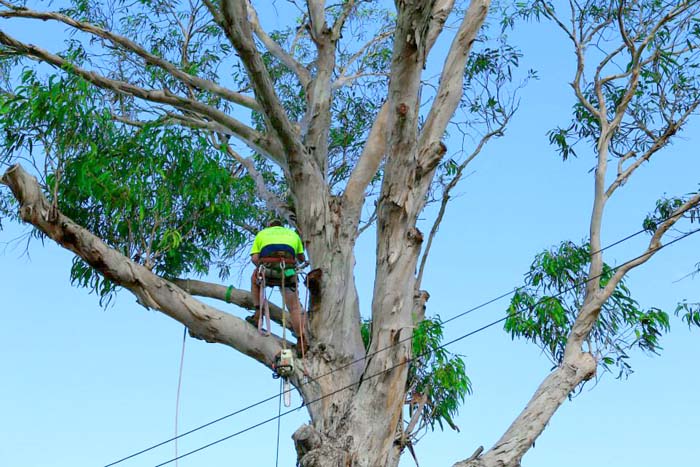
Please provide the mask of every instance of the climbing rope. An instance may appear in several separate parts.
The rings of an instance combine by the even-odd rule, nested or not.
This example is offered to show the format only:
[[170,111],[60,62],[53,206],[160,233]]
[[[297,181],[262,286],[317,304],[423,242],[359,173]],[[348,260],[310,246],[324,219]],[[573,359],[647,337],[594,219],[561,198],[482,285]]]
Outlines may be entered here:
[[[182,380],[184,361],[185,352],[185,348],[187,333],[187,328],[185,325],[183,332],[182,346],[180,360],[179,373],[178,380],[176,397],[175,418],[175,441],[174,445],[175,455],[176,458],[178,457],[178,425],[179,413],[180,397]],[[176,467],[178,464],[176,460]]]
[[[271,335],[271,324],[269,308],[269,303],[265,294],[266,285],[265,274],[265,268],[263,264],[259,264],[257,271],[257,280],[260,288],[259,295],[258,325],[258,330],[261,335]],[[265,319],[267,322],[267,332],[263,332],[263,323]]]
[[280,381],[280,392],[278,406],[278,410],[277,431],[276,456],[275,461],[275,467],[278,467],[279,456],[280,434],[280,425],[281,411],[283,392],[283,381]]
[[282,348],[284,352],[287,349],[286,344],[286,306],[285,285],[286,269],[286,265],[284,259],[282,259],[279,264],[280,271],[281,275],[281,285],[280,289],[282,297]]
[[[306,367],[305,352],[306,346],[304,340],[304,333],[308,326],[310,327],[308,319],[308,310],[309,292],[307,280],[307,275],[300,270],[297,270],[298,275],[303,277],[303,281],[305,285],[305,297],[304,304],[301,311],[300,322],[300,335],[299,340],[301,348],[302,360],[302,366],[305,379],[308,377],[308,372]],[[298,289],[300,281],[298,279],[296,292],[298,300]]]

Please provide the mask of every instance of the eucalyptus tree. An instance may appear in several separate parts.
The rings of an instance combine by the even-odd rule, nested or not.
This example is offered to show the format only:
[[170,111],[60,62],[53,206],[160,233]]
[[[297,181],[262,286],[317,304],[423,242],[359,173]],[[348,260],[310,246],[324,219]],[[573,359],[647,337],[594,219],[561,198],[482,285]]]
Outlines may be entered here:
[[[0,0],[3,25],[19,20],[51,22],[69,31],[64,43],[43,47],[1,28],[3,160],[10,165],[1,181],[11,189],[0,201],[3,214],[31,223],[38,232],[76,254],[71,278],[108,299],[117,287],[131,291],[143,306],[157,310],[186,325],[193,337],[230,346],[269,367],[284,344],[280,336],[262,336],[244,320],[195,299],[204,296],[250,308],[253,302],[248,292],[193,278],[216,269],[224,278],[251,235],[273,212],[299,228],[315,270],[309,275],[310,349],[291,378],[307,404],[310,421],[294,434],[300,466],[396,465],[403,450],[412,444],[416,427],[451,421],[459,400],[470,390],[463,365],[439,348],[440,322],[424,318],[428,294],[420,288],[430,248],[452,189],[486,142],[502,135],[517,105],[511,81],[520,54],[484,28],[490,1],[398,1],[390,12],[373,2],[309,0],[299,7],[299,17],[278,32],[266,29],[253,3],[245,0],[171,2],[73,2],[53,12]],[[517,465],[566,396],[633,345],[656,351],[658,335],[667,326],[667,316],[659,310],[640,311],[623,284],[625,274],[657,253],[664,235],[699,204],[700,194],[662,201],[644,225],[653,233],[649,248],[636,260],[613,270],[603,263],[600,238],[605,204],[639,167],[671,142],[697,108],[697,2],[598,2],[570,4],[571,18],[564,22],[547,2],[527,4],[519,14],[543,16],[556,22],[574,44],[578,64],[573,84],[577,100],[573,125],[549,134],[565,158],[576,153],[573,139],[591,141],[597,161],[589,246],[569,245],[538,256],[525,286],[515,295],[505,329],[547,348],[557,366],[495,446],[458,465]],[[376,266],[369,322],[363,322],[353,275],[356,239],[370,224],[376,231]],[[441,207],[426,241],[416,222],[431,200]],[[445,142],[448,131],[465,133],[476,143],[450,153]],[[619,160],[617,174],[608,186],[607,164],[613,156]],[[443,64],[434,77],[426,67],[436,60]],[[641,336],[629,342],[623,335],[641,327]],[[455,376],[451,382],[437,377],[446,371]],[[33,175],[16,162],[31,162]],[[450,46],[435,46],[441,36]],[[272,310],[279,323],[282,310]]]

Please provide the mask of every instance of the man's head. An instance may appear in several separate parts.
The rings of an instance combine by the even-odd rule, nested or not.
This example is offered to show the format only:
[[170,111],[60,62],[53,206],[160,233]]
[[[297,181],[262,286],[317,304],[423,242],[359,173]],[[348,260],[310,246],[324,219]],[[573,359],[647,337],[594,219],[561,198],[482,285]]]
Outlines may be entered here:
[[282,226],[282,222],[278,219],[274,219],[270,221],[269,220],[267,227],[273,227]]

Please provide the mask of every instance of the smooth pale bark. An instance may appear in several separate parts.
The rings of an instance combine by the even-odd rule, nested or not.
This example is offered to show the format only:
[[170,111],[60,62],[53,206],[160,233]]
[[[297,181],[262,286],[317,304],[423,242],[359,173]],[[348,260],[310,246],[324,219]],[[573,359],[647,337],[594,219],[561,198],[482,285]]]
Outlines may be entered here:
[[535,439],[544,429],[545,425],[570,393],[582,382],[593,377],[598,363],[592,355],[585,353],[580,353],[576,358],[568,359],[565,363],[550,374],[541,384],[525,408],[497,443],[484,454],[474,459],[456,463],[453,467],[519,467],[522,457],[531,447]]
[[228,345],[268,366],[274,362],[274,357],[281,347],[281,341],[274,337],[264,338],[258,334],[257,330],[243,320],[200,302],[173,283],[164,279],[110,247],[97,237],[57,211],[45,198],[35,177],[31,176],[20,165],[14,165],[7,170],[0,181],[11,189],[20,206],[20,216],[23,221],[31,224],[61,246],[73,252],[106,278],[132,292],[143,306],[160,311],[185,325],[193,336],[208,341]]
[[[249,75],[257,107],[264,117],[268,133],[256,133],[227,116],[177,95],[141,89],[79,68],[74,71],[98,86],[207,117],[276,161],[285,172],[295,203],[294,210],[307,250],[316,270],[310,300],[310,349],[292,380],[307,401],[311,422],[294,433],[301,467],[397,465],[402,446],[395,442],[402,415],[411,338],[415,319],[422,320],[427,293],[416,292],[415,273],[423,236],[415,227],[436,167],[447,150],[441,141],[450,117],[459,102],[464,67],[475,36],[486,16],[488,0],[473,1],[451,46],[433,109],[421,134],[418,129],[421,78],[425,61],[454,5],[451,0],[399,2],[388,100],[376,120],[366,147],[342,197],[331,196],[326,181],[330,103],[337,44],[342,25],[352,7],[351,3],[331,28],[326,24],[323,1],[309,1],[310,33],[317,50],[316,70],[306,83],[306,73],[268,39],[259,27],[246,0],[223,0],[219,9],[210,2],[204,2],[234,47]],[[50,207],[35,181],[15,166],[3,178],[22,205],[22,219],[36,226],[59,244],[76,253],[106,277],[134,293],[143,305],[156,309],[186,324],[195,336],[229,345],[268,365],[280,347],[280,339],[260,337],[252,326],[237,318],[200,303],[181,288],[124,257]],[[384,158],[386,163],[377,216],[377,266],[373,295],[371,356],[367,361],[360,333],[360,313],[353,273],[355,263],[354,249],[364,191]],[[306,86],[308,109],[300,130],[290,122],[277,96],[253,37],[254,32],[281,60],[289,63]],[[1,41],[19,51],[55,65],[64,64],[59,57],[3,36]],[[226,288],[199,282],[178,282],[190,292],[221,299]],[[232,301],[249,308],[248,295],[234,291]],[[302,385],[301,371],[306,372],[311,382]],[[124,42],[138,54],[138,46]]]
[[[308,109],[300,131],[295,130],[281,106],[253,38],[253,27],[247,20],[249,4],[244,0],[223,0],[220,11],[207,1],[208,7],[234,47],[250,76],[256,103],[269,127],[267,135],[255,134],[230,119],[176,96],[140,90],[127,83],[114,82],[86,70],[80,74],[98,86],[206,115],[253,145],[264,141],[267,146],[259,148],[284,169],[295,201],[294,212],[313,266],[322,272],[315,274],[310,301],[310,350],[298,368],[308,373],[311,383],[302,385],[300,372],[291,379],[307,402],[321,399],[307,407],[312,421],[294,434],[301,467],[354,466],[397,466],[401,448],[395,442],[402,413],[414,317],[422,318],[427,294],[415,291],[415,271],[423,235],[414,227],[437,164],[446,151],[440,140],[449,119],[435,119],[419,152],[418,112],[421,77],[425,60],[453,6],[453,1],[409,1],[400,3],[389,95],[343,198],[330,195],[326,182],[330,103],[336,47],[344,15],[329,29],[323,14],[323,1],[310,2],[311,32],[317,51],[316,71],[306,86]],[[153,307],[184,323],[200,338],[221,341],[268,364],[281,345],[277,338],[264,339],[246,322],[202,304],[174,284],[158,277],[111,249],[57,212],[57,221],[48,220],[49,206],[34,185],[35,196],[18,189],[21,169],[16,167],[5,177],[24,206],[35,206],[34,198],[43,200],[40,208],[24,208],[22,218],[83,258],[105,276],[133,292],[145,306]],[[364,362],[365,350],[361,340],[359,307],[353,272],[355,263],[354,250],[364,190],[385,156],[387,161],[378,212],[377,265],[373,303],[372,357]],[[469,29],[460,33],[448,56],[453,74],[442,78],[451,91],[461,86],[464,63],[475,35],[483,21],[489,1],[476,0],[465,21]],[[221,299],[226,289],[190,281],[190,292]],[[460,98],[459,92],[441,93],[438,102],[452,112]],[[55,56],[32,48],[24,52],[60,66]],[[246,308],[248,297],[237,293],[234,301]],[[24,46],[5,39],[20,51]],[[110,258],[110,267],[104,267],[104,258]]]

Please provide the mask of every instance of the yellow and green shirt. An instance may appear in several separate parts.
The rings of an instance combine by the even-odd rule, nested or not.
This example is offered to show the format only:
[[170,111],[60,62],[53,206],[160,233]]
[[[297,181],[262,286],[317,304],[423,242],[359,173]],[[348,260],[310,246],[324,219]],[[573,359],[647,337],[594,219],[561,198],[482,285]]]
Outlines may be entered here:
[[259,254],[267,245],[288,245],[293,249],[296,255],[304,254],[303,244],[298,234],[292,230],[281,226],[275,226],[266,228],[260,231],[256,236],[253,243],[250,254]]

